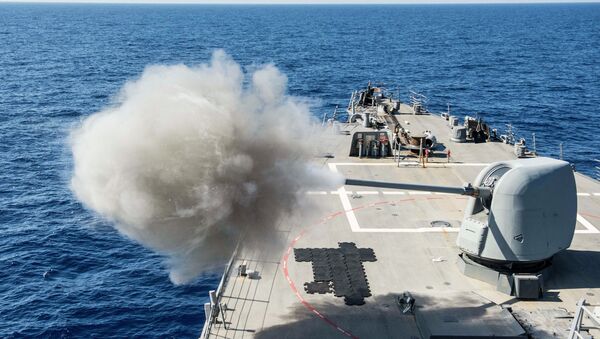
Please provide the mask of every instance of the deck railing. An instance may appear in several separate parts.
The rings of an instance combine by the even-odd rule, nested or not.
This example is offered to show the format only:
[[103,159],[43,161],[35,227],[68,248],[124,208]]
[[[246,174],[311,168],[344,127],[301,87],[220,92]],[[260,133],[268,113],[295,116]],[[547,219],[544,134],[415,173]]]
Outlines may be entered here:
[[209,337],[211,331],[212,325],[219,313],[218,313],[223,292],[225,286],[227,282],[227,277],[228,277],[233,265],[233,263],[237,255],[239,247],[239,243],[238,243],[223,273],[222,277],[216,290],[216,296],[215,305],[211,305],[209,314],[205,314],[205,322],[201,334],[200,339],[205,339]]

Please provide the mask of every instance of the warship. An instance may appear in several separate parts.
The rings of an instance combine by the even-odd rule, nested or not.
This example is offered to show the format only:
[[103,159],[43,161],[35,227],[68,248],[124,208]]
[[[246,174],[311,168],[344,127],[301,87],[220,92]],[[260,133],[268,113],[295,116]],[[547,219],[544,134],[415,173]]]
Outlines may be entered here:
[[592,338],[600,335],[600,233],[600,182],[577,172],[567,161],[537,155],[534,139],[530,150],[524,139],[517,139],[511,127],[502,135],[478,117],[456,117],[450,109],[438,114],[427,111],[425,96],[412,91],[406,102],[394,98],[382,86],[369,86],[353,92],[342,122],[337,108],[333,115],[322,117],[328,132],[320,144],[315,163],[343,175],[346,184],[336,190],[306,192],[306,198],[315,206],[309,215],[295,215],[281,223],[278,232],[286,244],[277,250],[238,247],[228,263],[217,289],[209,292],[210,302],[205,304],[206,319],[200,338]]

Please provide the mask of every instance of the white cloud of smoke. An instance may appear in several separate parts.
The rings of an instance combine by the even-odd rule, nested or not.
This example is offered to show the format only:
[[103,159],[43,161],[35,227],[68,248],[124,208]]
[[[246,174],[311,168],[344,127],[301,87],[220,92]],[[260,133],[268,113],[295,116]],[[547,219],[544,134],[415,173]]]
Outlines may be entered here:
[[270,64],[254,71],[244,86],[245,75],[238,64],[221,51],[217,51],[209,64],[192,67],[181,65],[148,67],[139,79],[127,83],[122,90],[115,105],[88,117],[70,134],[74,162],[72,188],[77,197],[87,206],[113,222],[120,232],[144,245],[168,256],[171,280],[176,284],[188,282],[203,271],[217,267],[228,259],[242,233],[249,239],[261,239],[276,229],[277,223],[301,205],[304,190],[337,187],[342,180],[328,171],[310,165],[310,159],[315,155],[308,141],[315,136],[308,107],[299,101],[286,95],[287,78]]

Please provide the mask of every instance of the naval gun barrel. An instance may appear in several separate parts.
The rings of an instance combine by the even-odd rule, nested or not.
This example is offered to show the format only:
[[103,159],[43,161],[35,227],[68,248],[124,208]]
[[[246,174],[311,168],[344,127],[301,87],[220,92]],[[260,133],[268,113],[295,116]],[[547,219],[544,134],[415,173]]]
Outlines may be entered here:
[[376,181],[350,179],[346,179],[345,184],[348,185],[372,187],[392,189],[398,189],[420,191],[436,192],[441,193],[463,195],[475,197],[487,198],[491,196],[492,192],[489,187],[473,187],[470,183],[463,187],[457,186],[449,186],[427,185],[419,184],[399,183]]

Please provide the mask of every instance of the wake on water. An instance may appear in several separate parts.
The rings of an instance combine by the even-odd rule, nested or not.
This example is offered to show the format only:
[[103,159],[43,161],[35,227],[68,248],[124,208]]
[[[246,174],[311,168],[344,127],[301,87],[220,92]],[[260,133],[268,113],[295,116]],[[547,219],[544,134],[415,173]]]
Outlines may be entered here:
[[122,89],[114,105],[90,116],[72,131],[70,140],[74,159],[74,169],[71,185],[76,196],[88,207],[112,221],[119,232],[140,243],[167,256],[171,281],[177,284],[188,282],[202,272],[221,266],[232,253],[241,235],[250,240],[264,239],[275,229],[279,220],[303,206],[302,197],[305,190],[328,189],[341,185],[342,180],[331,172],[308,164],[315,152],[306,141],[318,135],[307,105],[296,98],[286,95],[287,79],[274,65],[267,65],[245,75],[240,66],[222,51],[215,51],[210,63],[192,67],[181,65],[147,67],[139,79],[127,83]]

